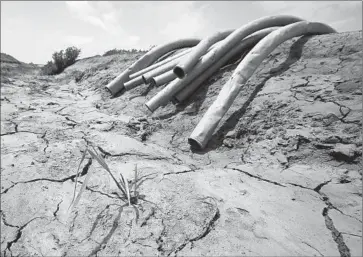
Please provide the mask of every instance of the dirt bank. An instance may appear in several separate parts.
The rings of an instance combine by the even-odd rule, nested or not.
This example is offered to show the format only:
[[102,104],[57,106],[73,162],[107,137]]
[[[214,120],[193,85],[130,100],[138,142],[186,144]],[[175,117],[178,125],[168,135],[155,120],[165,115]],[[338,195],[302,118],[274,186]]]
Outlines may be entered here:
[[[199,256],[203,255],[264,256],[362,256],[362,32],[352,32],[295,38],[284,43],[269,56],[245,86],[221,123],[206,150],[202,152],[192,152],[187,142],[188,137],[237,65],[233,64],[218,72],[187,102],[177,106],[170,103],[151,114],[143,104],[161,89],[142,86],[113,98],[104,86],[140,56],[128,54],[90,58],[79,61],[62,74],[52,77],[29,74],[11,77],[1,85],[1,252],[6,256],[88,256],[171,255]],[[84,164],[81,181],[88,172],[95,173],[79,204],[69,217],[66,212],[72,198],[76,169],[87,141],[91,141],[99,147],[114,174],[122,172],[131,180],[135,163],[142,175],[148,175],[140,187],[140,198],[137,207],[140,216],[136,223],[134,208],[120,206],[124,204],[114,193],[118,190],[108,175],[95,161],[88,160]]]

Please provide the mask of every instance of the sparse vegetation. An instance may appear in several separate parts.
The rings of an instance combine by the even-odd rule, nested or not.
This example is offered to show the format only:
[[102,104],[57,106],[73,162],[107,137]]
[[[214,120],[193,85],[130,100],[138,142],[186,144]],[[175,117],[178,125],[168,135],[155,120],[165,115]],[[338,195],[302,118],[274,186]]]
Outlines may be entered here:
[[111,49],[113,50],[109,50],[104,53],[103,56],[107,56],[119,54],[132,53],[136,53],[145,52],[145,51],[138,49],[140,50],[134,49],[129,50],[121,49]]
[[68,209],[74,208],[78,203],[80,199],[82,194],[86,187],[91,175],[91,172],[88,172],[86,177],[78,194],[75,198],[79,174],[80,176],[80,168],[88,152],[93,159],[97,160],[97,161],[108,173],[116,184],[119,189],[121,194],[118,194],[121,200],[127,202],[129,206],[135,206],[138,202],[139,194],[137,190],[142,182],[141,178],[138,177],[137,166],[135,167],[134,174],[134,180],[128,182],[120,172],[119,174],[121,179],[117,180],[113,174],[103,158],[100,154],[98,154],[94,146],[91,145],[93,151],[87,147],[84,152],[77,170],[76,177],[75,185],[72,202]]
[[16,59],[12,56],[5,53],[1,53],[1,63],[13,63],[20,64],[21,62]]
[[46,75],[54,75],[59,74],[64,71],[64,69],[75,63],[81,51],[82,50],[75,47],[68,47],[66,50],[62,50],[58,52],[54,52],[52,56],[53,61],[48,61],[48,63],[42,67],[41,72],[41,74]]

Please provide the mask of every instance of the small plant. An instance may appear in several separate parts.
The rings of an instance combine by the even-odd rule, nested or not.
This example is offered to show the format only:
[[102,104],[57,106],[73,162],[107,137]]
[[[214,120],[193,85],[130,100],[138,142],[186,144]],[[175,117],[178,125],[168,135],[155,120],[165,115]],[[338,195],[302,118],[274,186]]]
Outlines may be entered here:
[[74,208],[78,203],[80,199],[83,192],[84,191],[92,173],[89,171],[83,183],[79,193],[76,198],[75,196],[77,187],[78,178],[80,174],[80,169],[81,165],[84,160],[87,153],[89,153],[93,159],[96,159],[99,164],[106,170],[116,184],[122,194],[118,196],[123,200],[127,202],[129,206],[137,204],[137,202],[139,195],[137,189],[141,181],[139,181],[137,170],[137,166],[135,166],[134,175],[134,181],[128,182],[123,176],[120,172],[120,180],[117,180],[102,157],[102,156],[97,153],[96,149],[92,146],[93,151],[87,147],[82,156],[81,161],[77,169],[75,185],[72,202],[68,209]]
[[[95,158],[99,164],[106,170],[116,184],[118,188],[120,193],[114,192],[111,194],[115,194],[126,204],[120,205],[121,211],[127,205],[133,208],[135,212],[136,219],[135,220],[137,225],[140,215],[137,206],[140,205],[142,210],[143,208],[139,200],[150,203],[160,210],[158,206],[154,203],[145,199],[145,195],[139,194],[138,189],[142,183],[143,183],[147,180],[155,178],[156,177],[148,178],[151,176],[157,174],[153,173],[139,176],[136,164],[135,166],[134,173],[134,180],[127,181],[120,172],[120,178],[121,179],[117,180],[100,154],[98,154],[94,146],[91,144],[92,149],[90,149],[88,145],[82,155],[81,161],[79,164],[75,178],[75,184],[72,201],[68,209],[68,214],[77,205],[81,198],[82,194],[87,187],[87,183],[88,183],[91,175],[91,171],[88,172],[80,190],[76,198],[76,194],[80,167],[86,156],[88,152],[94,160]],[[142,225],[146,221],[143,221]]]

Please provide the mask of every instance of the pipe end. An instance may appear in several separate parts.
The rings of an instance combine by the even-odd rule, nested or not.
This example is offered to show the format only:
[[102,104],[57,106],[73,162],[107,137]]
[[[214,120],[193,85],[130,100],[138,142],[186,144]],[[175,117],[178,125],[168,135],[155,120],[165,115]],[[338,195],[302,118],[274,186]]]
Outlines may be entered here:
[[181,67],[177,66],[175,67],[174,67],[173,71],[176,76],[180,79],[184,78],[185,77],[185,73],[183,69]]
[[195,150],[202,150],[203,148],[202,144],[196,140],[192,138],[188,138],[188,142],[191,148]]
[[124,85],[122,83],[118,84],[117,84],[113,82],[112,82],[110,83],[106,86],[106,87],[109,92],[114,96],[115,95],[119,92],[124,89]]
[[154,78],[151,78],[149,82],[149,85],[152,87],[157,87],[157,84]]
[[145,103],[145,105],[150,112],[152,113],[156,110],[152,108],[150,108],[152,107],[147,104],[149,103]]

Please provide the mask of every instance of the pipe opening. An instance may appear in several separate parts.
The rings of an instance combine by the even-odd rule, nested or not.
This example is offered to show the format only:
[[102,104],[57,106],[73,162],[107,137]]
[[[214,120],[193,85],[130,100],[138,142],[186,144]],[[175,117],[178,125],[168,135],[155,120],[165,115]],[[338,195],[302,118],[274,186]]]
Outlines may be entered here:
[[176,76],[181,79],[185,77],[185,75],[184,71],[181,67],[177,66],[175,67],[174,67],[173,71]]
[[152,87],[156,87],[157,86],[156,82],[154,78],[151,78],[149,82],[149,85]]
[[105,87],[110,94],[111,92],[112,96],[114,93],[109,87]]
[[188,142],[191,148],[197,150],[202,150],[203,147],[202,146],[198,141],[192,138],[188,138]]
[[145,105],[150,112],[153,113],[153,110],[147,105],[149,104],[145,104]]

